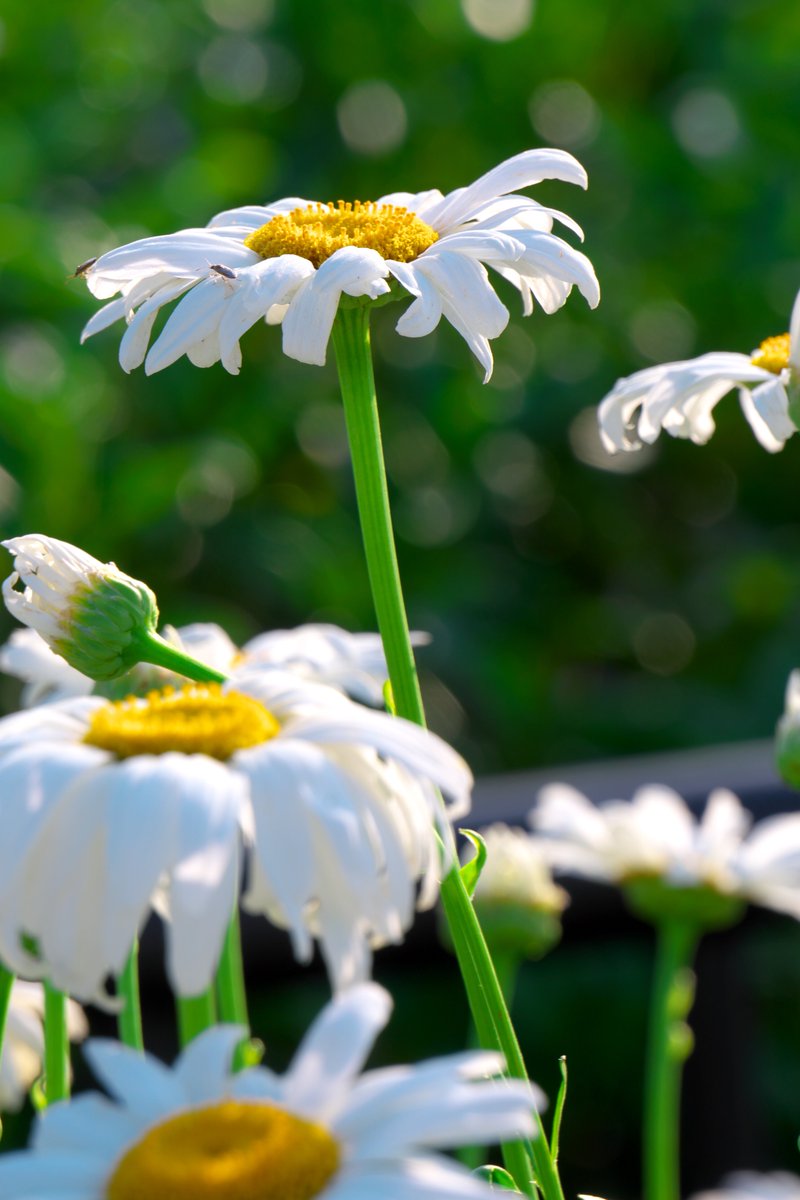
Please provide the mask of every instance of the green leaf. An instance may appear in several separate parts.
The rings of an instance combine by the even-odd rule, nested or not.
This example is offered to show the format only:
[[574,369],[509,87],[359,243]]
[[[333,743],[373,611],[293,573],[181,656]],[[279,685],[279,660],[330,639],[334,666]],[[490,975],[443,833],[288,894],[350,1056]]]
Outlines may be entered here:
[[487,858],[487,851],[485,843],[480,834],[470,829],[463,828],[458,831],[471,841],[476,850],[476,856],[460,867],[460,873],[469,897],[472,897],[479,878],[481,874]]
[[500,1166],[494,1165],[484,1165],[472,1171],[474,1175],[485,1182],[491,1187],[512,1191],[516,1194],[520,1194],[510,1173]]
[[560,1131],[567,1091],[568,1076],[566,1055],[562,1055],[559,1059],[559,1064],[561,1075],[561,1082],[554,1108],[553,1123],[551,1141],[551,1153],[554,1164],[558,1162]]

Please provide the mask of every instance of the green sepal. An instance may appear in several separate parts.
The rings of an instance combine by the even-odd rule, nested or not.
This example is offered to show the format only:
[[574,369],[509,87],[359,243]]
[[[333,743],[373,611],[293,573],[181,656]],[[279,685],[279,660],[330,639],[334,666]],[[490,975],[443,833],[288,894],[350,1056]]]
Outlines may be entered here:
[[479,833],[470,829],[462,828],[458,831],[471,842],[475,848],[476,855],[460,868],[460,873],[468,894],[472,899],[479,879],[487,859],[487,850],[484,840]]
[[71,611],[68,618],[62,621],[62,635],[52,640],[52,648],[77,670],[94,680],[110,680],[122,675],[142,660],[141,649],[147,638],[155,632],[158,620],[158,608],[155,595],[146,584],[119,573],[100,574],[96,573],[70,596]]
[[740,897],[722,893],[710,886],[699,885],[689,886],[674,886],[656,875],[628,880],[622,884],[623,895],[632,911],[641,918],[657,926],[668,921],[675,921],[696,927],[699,932],[726,928],[735,924],[744,916],[748,904]]

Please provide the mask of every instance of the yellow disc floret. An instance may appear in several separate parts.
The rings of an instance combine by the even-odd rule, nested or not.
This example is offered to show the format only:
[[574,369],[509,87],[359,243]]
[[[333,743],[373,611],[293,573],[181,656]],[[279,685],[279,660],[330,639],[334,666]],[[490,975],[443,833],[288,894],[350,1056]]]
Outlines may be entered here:
[[790,343],[790,333],[786,333],[765,339],[751,357],[751,362],[756,366],[775,374],[779,374],[789,365]]
[[276,736],[280,729],[278,721],[260,702],[246,695],[233,691],[223,692],[219,684],[193,684],[179,690],[170,687],[148,693],[144,698],[132,697],[105,705],[94,712],[83,741],[111,752],[121,759],[137,755],[177,752],[188,754],[204,754],[224,761],[237,751],[260,744]]
[[356,246],[376,250],[384,259],[405,262],[413,260],[438,240],[438,233],[405,207],[371,202],[347,202],[340,200],[328,205],[318,203],[276,216],[245,239],[245,245],[266,259],[286,254],[292,254],[305,258],[318,267],[337,250],[347,246]]
[[153,1127],[123,1155],[106,1185],[103,1200],[311,1200],[321,1192],[340,1166],[340,1147],[326,1129],[266,1103],[225,1101],[212,1106],[183,1112]]

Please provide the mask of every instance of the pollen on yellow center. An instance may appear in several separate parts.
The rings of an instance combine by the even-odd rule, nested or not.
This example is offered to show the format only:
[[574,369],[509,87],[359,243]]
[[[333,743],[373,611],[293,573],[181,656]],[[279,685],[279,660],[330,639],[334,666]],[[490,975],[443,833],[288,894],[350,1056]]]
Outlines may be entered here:
[[326,1129],[269,1104],[225,1101],[215,1105],[180,1113],[149,1130],[119,1161],[105,1188],[104,1200],[311,1200],[321,1192],[340,1166],[340,1147]]
[[266,259],[286,254],[294,254],[309,260],[316,268],[336,251],[347,246],[356,246],[376,250],[384,259],[405,262],[411,261],[438,240],[437,232],[409,210],[400,206],[357,201],[349,202],[340,200],[334,205],[315,204],[276,216],[245,239],[245,245]]
[[281,727],[274,716],[257,700],[236,691],[223,692],[219,684],[193,684],[179,690],[170,687],[151,692],[144,698],[132,697],[105,705],[94,712],[83,741],[111,752],[120,758],[146,754],[159,754],[173,751],[188,754],[203,754],[222,760],[228,759],[234,752],[260,744],[277,735]]
[[760,345],[751,358],[751,362],[756,366],[773,373],[778,374],[789,366],[790,342],[790,337],[789,333],[768,337]]

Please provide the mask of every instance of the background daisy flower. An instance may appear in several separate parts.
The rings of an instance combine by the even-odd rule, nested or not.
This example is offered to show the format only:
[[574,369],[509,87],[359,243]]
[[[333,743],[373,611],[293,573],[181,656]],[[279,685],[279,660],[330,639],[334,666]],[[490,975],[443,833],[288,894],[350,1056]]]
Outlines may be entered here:
[[[264,206],[248,206],[219,213],[207,226],[137,241],[105,253],[82,273],[94,297],[111,300],[85,325],[83,340],[123,318],[128,325],[120,346],[120,364],[126,372],[144,363],[147,374],[162,370],[185,354],[198,367],[218,362],[235,375],[241,367],[240,337],[258,320],[282,325],[284,354],[306,363],[323,365],[336,311],[343,296],[373,300],[394,293],[414,299],[395,327],[402,336],[419,337],[430,333],[444,316],[466,341],[490,378],[493,362],[489,342],[504,330],[510,315],[492,287],[486,268],[490,266],[519,290],[527,316],[536,300],[548,314],[561,307],[575,284],[593,308],[599,301],[599,286],[590,260],[552,232],[554,219],[583,236],[573,219],[515,192],[552,177],[586,187],[587,175],[575,158],[560,149],[528,150],[498,165],[470,185],[444,195],[438,190],[390,193],[373,202],[325,204],[292,197]],[[161,307],[183,296],[153,346],[148,350],[152,328]]]
[[[16,980],[12,987],[0,1060],[0,1112],[14,1112],[21,1108],[32,1085],[41,1074],[44,1055],[44,990],[42,984]],[[81,1041],[88,1034],[88,1024],[80,1006],[73,1001],[69,1001],[67,1007],[67,1032],[71,1041]]]
[[230,1064],[241,1030],[235,1026],[215,1027],[194,1039],[171,1068],[110,1041],[91,1041],[85,1049],[94,1073],[112,1095],[111,1102],[93,1092],[50,1109],[40,1116],[30,1149],[0,1157],[0,1194],[21,1200],[46,1195],[51,1200],[139,1200],[143,1196],[215,1200],[234,1195],[241,1200],[364,1200],[365,1196],[401,1200],[489,1200],[493,1190],[460,1165],[430,1151],[467,1144],[477,1139],[497,1140],[533,1134],[532,1110],[544,1099],[538,1089],[527,1082],[491,1079],[503,1066],[496,1053],[470,1052],[418,1064],[361,1072],[374,1041],[391,1014],[391,997],[375,984],[362,984],[330,1003],[313,1024],[284,1076],[260,1067],[233,1074]]
[[[410,723],[357,705],[333,689],[272,670],[243,676],[230,685],[192,685],[113,703],[92,695],[25,710],[0,722],[0,957],[17,973],[47,974],[56,987],[85,999],[100,995],[106,974],[122,970],[134,936],[153,905],[167,915],[168,975],[179,996],[194,996],[208,988],[238,892],[244,836],[251,855],[250,881],[243,903],[289,930],[297,958],[308,960],[317,936],[334,985],[345,986],[369,974],[371,946],[400,940],[412,921],[416,903],[434,902],[440,858],[434,823],[443,821],[435,791],[440,788],[458,815],[468,808],[471,776],[463,760],[438,737]],[[38,942],[39,960],[20,944],[24,934]]]
[[548,861],[565,872],[622,885],[651,877],[674,889],[705,888],[722,896],[750,901],[800,918],[800,814],[780,815],[761,821],[751,830],[752,818],[734,794],[722,788],[711,793],[701,818],[696,820],[683,799],[669,787],[653,785],[639,789],[630,801],[613,801],[597,806],[570,785],[556,784],[543,788],[529,818]]
[[789,333],[768,338],[749,356],[739,353],[715,352],[693,359],[650,367],[618,381],[599,406],[598,415],[601,439],[609,452],[639,449],[645,443],[653,443],[663,429],[674,436],[688,438],[699,444],[707,442],[716,428],[712,415],[715,405],[733,388],[738,387],[741,407],[759,442],[770,452],[777,452],[798,429],[790,415],[788,388],[800,371],[800,292],[793,306]]

